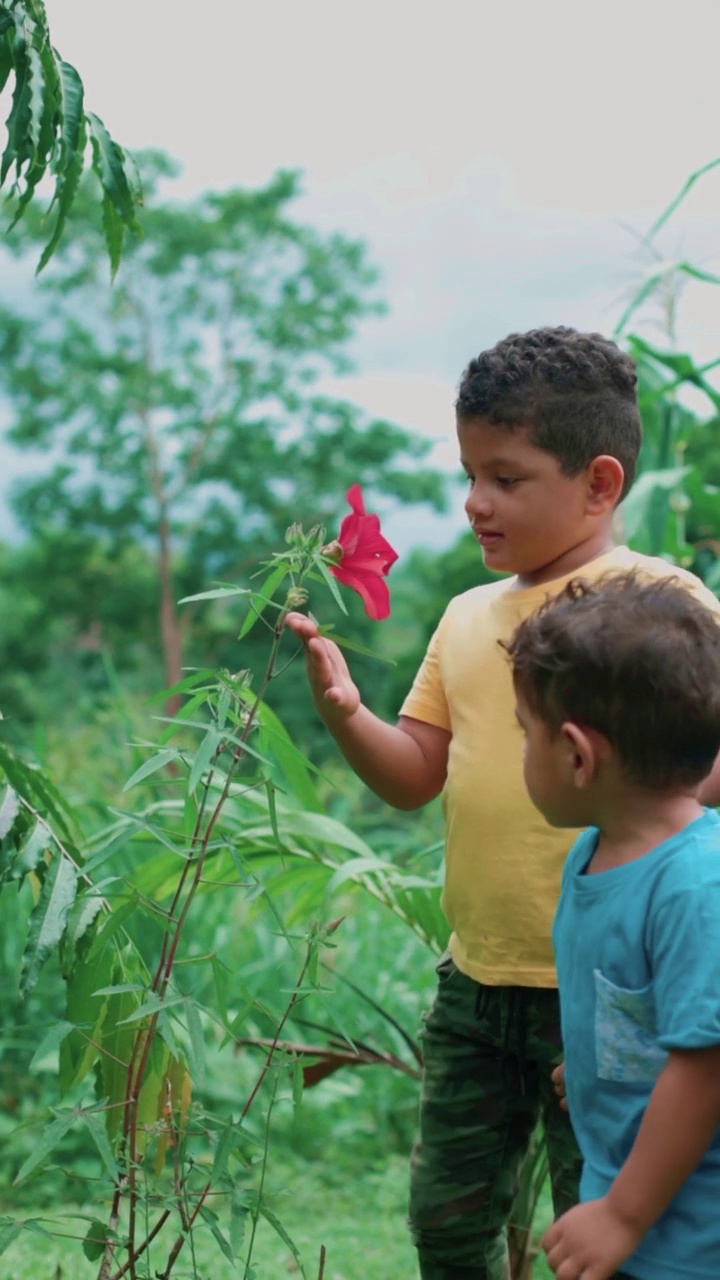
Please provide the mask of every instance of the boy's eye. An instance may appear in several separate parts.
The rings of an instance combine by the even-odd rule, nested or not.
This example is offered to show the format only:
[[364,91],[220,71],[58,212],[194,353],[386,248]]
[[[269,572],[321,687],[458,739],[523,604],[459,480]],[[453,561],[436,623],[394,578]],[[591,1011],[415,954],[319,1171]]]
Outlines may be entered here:
[[517,478],[515,477],[497,475],[496,480],[497,484],[501,487],[507,488],[511,487],[517,483]]
[[475,477],[468,473],[464,473],[463,477],[466,483],[472,487]]

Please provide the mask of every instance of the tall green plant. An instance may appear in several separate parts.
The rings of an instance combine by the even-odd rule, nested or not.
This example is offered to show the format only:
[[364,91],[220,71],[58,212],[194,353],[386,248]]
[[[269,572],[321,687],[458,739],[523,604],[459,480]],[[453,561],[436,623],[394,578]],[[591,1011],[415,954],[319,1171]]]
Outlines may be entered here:
[[[719,157],[694,172],[649,229],[641,245],[653,263],[621,315],[614,336],[623,341],[637,362],[640,406],[644,436],[638,477],[621,510],[623,535],[634,548],[652,555],[662,555],[699,571],[714,589],[720,588],[720,559],[714,556],[698,559],[695,548],[700,525],[720,539],[720,487],[706,480],[702,463],[706,449],[701,442],[711,440],[720,422],[720,392],[711,375],[720,365],[720,356],[700,364],[692,354],[679,348],[676,334],[677,306],[685,281],[692,280],[717,288],[720,276],[686,260],[663,260],[655,241],[697,182],[720,166]],[[665,316],[665,345],[649,342],[629,326],[650,306],[657,309],[659,303]],[[698,403],[706,402],[705,412],[690,409],[682,394],[691,387]]]
[[[24,982],[26,989],[50,955],[58,952],[67,984],[66,1015],[52,1026],[38,1052],[60,1049],[60,1085],[67,1097],[17,1174],[20,1184],[39,1171],[78,1124],[85,1127],[96,1148],[112,1193],[108,1216],[94,1216],[84,1242],[85,1254],[99,1263],[98,1280],[141,1277],[163,1252],[162,1274],[168,1277],[200,1228],[209,1230],[226,1257],[239,1258],[246,1227],[245,1277],[251,1277],[253,1241],[260,1217],[269,1221],[295,1253],[262,1190],[272,1114],[285,1079],[297,1104],[302,1090],[304,1055],[284,1032],[308,994],[321,988],[320,958],[339,922],[323,926],[306,924],[352,883],[372,895],[438,949],[445,939],[436,886],[388,865],[348,830],[322,813],[307,764],[264,701],[268,686],[293,657],[282,653],[284,613],[306,599],[309,582],[324,583],[340,599],[324,558],[322,529],[306,535],[295,526],[287,550],[272,557],[264,583],[254,590],[221,586],[204,595],[240,598],[247,606],[241,639],[256,625],[267,629],[269,654],[256,688],[247,673],[189,672],[175,691],[185,700],[182,714],[171,720],[127,788],[170,790],[170,796],[117,815],[113,825],[84,844],[83,855],[69,841],[63,811],[44,780],[6,752],[2,758],[7,780],[3,806],[9,878],[32,874],[38,883],[37,905],[30,920]],[[296,978],[281,1010],[262,1009],[275,1031],[266,1039],[264,1063],[237,1117],[228,1120],[191,1101],[191,1085],[203,1090],[206,1029],[216,1027],[228,1047],[247,1042],[246,1023],[255,1002],[229,999],[229,977],[217,955],[196,954],[191,924],[208,892],[243,890],[262,899],[291,951],[305,938]],[[211,972],[214,998],[209,1007],[200,1000],[187,976],[199,967]],[[31,803],[37,792],[66,836],[62,843]],[[294,920],[282,919],[275,898],[290,889],[296,899]],[[252,1161],[259,1157],[259,1180],[251,1180]],[[356,1046],[355,1060],[367,1062],[367,1052]]]

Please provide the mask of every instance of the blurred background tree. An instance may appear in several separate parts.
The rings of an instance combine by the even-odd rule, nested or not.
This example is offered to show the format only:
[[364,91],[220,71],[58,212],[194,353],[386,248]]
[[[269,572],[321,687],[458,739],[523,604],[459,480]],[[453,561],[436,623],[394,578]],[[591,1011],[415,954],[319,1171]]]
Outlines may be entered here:
[[[142,669],[144,688],[176,685],[184,662],[234,663],[233,624],[220,605],[178,612],[176,601],[218,580],[234,580],[281,542],[290,522],[326,524],[332,534],[348,487],[358,481],[369,494],[443,508],[444,478],[421,464],[430,442],[318,390],[320,376],[348,368],[347,346],[360,319],[381,309],[364,246],[339,235],[323,236],[293,220],[291,206],[300,188],[297,174],[280,172],[262,190],[209,193],[187,204],[159,198],[158,183],[174,171],[166,156],[141,156],[147,199],[143,240],[129,244],[121,274],[108,292],[99,215],[86,183],[76,200],[74,239],[58,248],[54,269],[24,307],[0,306],[0,353],[6,373],[3,389],[10,417],[5,439],[38,458],[37,473],[15,486],[10,502],[29,541],[18,551],[5,548],[6,589],[40,585],[45,632],[29,599],[0,644],[11,647],[15,672],[27,662],[36,675],[58,645],[73,679],[84,671],[96,685],[101,650],[125,673]],[[36,204],[12,237],[13,253],[28,257],[43,235],[43,208]],[[27,718],[38,711],[8,689],[8,709]],[[162,675],[153,654],[163,653]]]

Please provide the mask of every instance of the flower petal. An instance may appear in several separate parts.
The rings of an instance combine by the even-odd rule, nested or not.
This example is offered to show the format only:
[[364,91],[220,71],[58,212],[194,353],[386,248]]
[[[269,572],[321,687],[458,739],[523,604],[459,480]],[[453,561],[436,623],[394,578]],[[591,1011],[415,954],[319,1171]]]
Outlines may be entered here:
[[348,490],[345,496],[348,503],[355,514],[361,516],[365,516],[365,508],[360,485],[356,483]]
[[346,498],[351,508],[351,513],[343,518],[336,542],[342,550],[342,561],[338,564],[328,564],[329,571],[341,582],[357,592],[362,598],[367,615],[377,620],[385,618],[390,614],[389,593],[383,579],[399,555],[382,535],[378,515],[366,513],[360,485],[355,484],[347,491]]
[[345,566],[328,565],[329,570],[338,581],[354,590],[362,599],[366,614],[373,620],[385,620],[390,613],[389,591],[383,576],[379,576],[375,568],[370,572],[347,570]]

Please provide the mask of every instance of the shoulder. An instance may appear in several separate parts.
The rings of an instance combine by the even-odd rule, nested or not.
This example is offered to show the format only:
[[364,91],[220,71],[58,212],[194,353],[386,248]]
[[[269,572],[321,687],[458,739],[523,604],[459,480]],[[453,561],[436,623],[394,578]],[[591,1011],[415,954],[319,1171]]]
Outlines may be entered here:
[[720,816],[716,811],[707,809],[701,818],[695,821],[668,846],[668,856],[657,866],[660,898],[672,905],[681,893],[698,893],[701,897],[707,892],[720,893]]
[[634,551],[627,547],[616,548],[616,559],[614,567],[624,570],[636,569],[640,573],[653,578],[676,579],[714,611],[720,613],[720,601],[698,577],[690,571],[659,557],[650,556]]
[[444,617],[449,618],[462,617],[489,609],[495,601],[507,591],[510,583],[515,579],[501,578],[494,582],[481,584],[466,591],[452,598],[447,605]]

